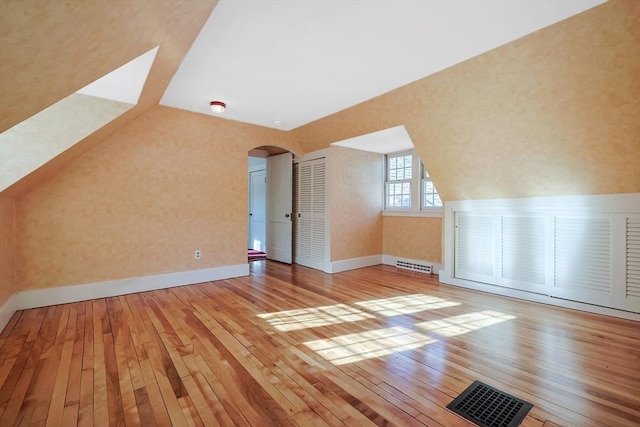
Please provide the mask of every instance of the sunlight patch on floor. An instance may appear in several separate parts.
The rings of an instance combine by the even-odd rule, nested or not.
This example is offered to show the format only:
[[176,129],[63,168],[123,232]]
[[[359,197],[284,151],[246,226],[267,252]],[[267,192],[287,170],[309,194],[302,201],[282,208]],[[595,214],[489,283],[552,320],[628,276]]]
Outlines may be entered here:
[[354,322],[374,318],[374,316],[357,309],[343,304],[300,309],[269,313],[258,314],[258,317],[263,319],[270,323],[273,327],[280,331],[291,331],[337,324],[348,322]]
[[373,311],[386,317],[406,314],[410,314],[425,311],[460,305],[460,303],[424,294],[415,294],[411,295],[404,295],[395,297],[359,302],[354,304],[369,311]]
[[393,327],[358,333],[344,335],[328,339],[323,339],[305,342],[304,344],[324,358],[335,365],[341,365],[379,357],[407,350],[415,349],[437,341],[427,336],[403,327]]
[[473,331],[509,320],[515,319],[517,317],[494,311],[482,311],[430,321],[418,323],[415,326],[435,333],[442,336],[449,337],[461,335]]

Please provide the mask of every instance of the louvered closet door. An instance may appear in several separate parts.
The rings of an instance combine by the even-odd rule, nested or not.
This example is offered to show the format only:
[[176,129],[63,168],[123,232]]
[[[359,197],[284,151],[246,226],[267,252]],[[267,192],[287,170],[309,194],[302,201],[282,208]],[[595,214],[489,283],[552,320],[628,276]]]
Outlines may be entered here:
[[565,216],[556,216],[554,226],[554,268],[555,274],[554,281],[551,291],[551,296],[611,307],[614,306],[614,293],[612,288],[614,272],[612,235],[613,229],[612,218],[608,216],[575,217]]
[[297,168],[295,226],[295,262],[302,265],[321,270],[325,268],[326,258],[326,194],[325,183],[326,179],[325,158],[300,162]]
[[625,254],[624,295],[620,308],[636,312],[640,312],[640,215],[627,215],[625,218]]
[[488,283],[495,283],[495,235],[494,216],[490,214],[485,215],[460,212],[455,216],[455,240],[454,273],[457,278]]

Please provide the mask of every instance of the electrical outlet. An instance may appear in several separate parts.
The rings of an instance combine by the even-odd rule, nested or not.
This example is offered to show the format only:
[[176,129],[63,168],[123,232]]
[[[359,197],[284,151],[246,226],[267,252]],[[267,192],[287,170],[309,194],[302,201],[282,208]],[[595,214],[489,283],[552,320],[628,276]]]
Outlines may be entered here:
[[195,250],[194,258],[197,260],[201,259],[202,256],[201,251],[202,250]]

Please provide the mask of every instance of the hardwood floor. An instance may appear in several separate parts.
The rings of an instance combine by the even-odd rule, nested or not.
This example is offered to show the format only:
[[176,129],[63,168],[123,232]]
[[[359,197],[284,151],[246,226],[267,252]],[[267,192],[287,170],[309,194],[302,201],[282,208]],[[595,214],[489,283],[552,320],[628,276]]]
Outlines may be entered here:
[[636,426],[640,424],[640,325],[635,322],[526,302],[438,284],[431,276],[379,266],[332,275],[301,267],[261,261],[251,263],[252,275],[248,277],[17,312],[0,336],[0,425],[100,426],[113,425],[256,425],[395,425],[462,426],[471,424],[444,407],[476,379],[534,404],[523,426]]

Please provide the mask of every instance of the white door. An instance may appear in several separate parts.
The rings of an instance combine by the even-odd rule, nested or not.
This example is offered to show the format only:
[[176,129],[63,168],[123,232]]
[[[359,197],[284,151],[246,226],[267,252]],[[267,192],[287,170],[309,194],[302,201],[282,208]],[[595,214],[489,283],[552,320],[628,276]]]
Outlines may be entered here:
[[279,155],[268,157],[266,173],[267,183],[267,245],[266,250],[267,258],[289,264],[292,263],[292,159],[291,152]]
[[256,171],[250,172],[250,181],[249,220],[249,238],[248,247],[257,250],[265,252],[266,248],[266,171],[264,169]]
[[309,267],[324,270],[326,266],[326,220],[325,216],[326,206],[326,190],[325,186],[326,176],[325,158],[301,162],[297,165],[295,218],[296,223],[295,242],[295,263]]

